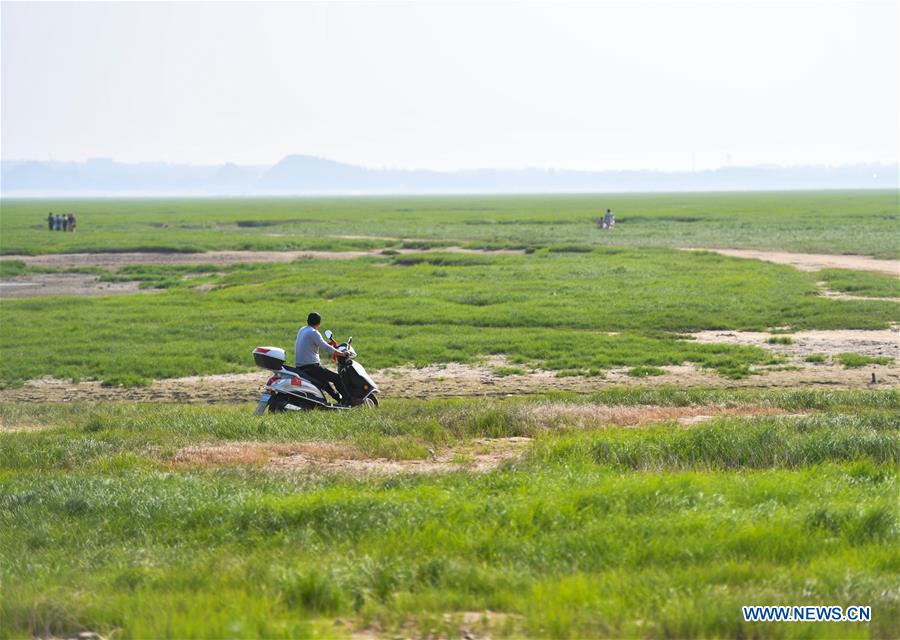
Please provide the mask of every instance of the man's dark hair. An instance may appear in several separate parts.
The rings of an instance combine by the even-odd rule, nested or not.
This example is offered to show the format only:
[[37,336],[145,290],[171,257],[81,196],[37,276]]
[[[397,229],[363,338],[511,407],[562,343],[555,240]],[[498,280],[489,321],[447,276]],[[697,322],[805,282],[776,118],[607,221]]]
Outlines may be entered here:
[[315,312],[312,312],[308,315],[307,322],[309,326],[315,326],[321,323],[321,315]]

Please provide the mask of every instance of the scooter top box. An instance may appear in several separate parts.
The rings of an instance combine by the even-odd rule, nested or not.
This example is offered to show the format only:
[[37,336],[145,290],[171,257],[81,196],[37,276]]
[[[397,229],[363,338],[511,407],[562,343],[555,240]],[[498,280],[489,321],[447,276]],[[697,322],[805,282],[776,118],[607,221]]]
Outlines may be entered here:
[[285,363],[285,353],[283,349],[275,347],[257,347],[253,352],[254,360],[258,367],[275,371],[280,371]]

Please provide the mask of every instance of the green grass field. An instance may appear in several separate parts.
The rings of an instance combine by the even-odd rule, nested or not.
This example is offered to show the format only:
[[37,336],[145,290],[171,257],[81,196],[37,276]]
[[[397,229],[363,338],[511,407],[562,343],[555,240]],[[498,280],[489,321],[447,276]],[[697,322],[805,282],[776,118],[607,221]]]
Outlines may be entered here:
[[[755,366],[779,364],[776,356],[756,347],[702,344],[681,338],[684,332],[712,329],[761,330],[777,326],[795,329],[884,328],[897,319],[897,304],[891,301],[826,299],[816,295],[815,276],[768,263],[728,258],[713,254],[669,250],[601,247],[587,253],[543,250],[527,255],[418,254],[388,257],[235,266],[198,279],[183,280],[184,267],[129,267],[105,277],[135,279],[170,289],[150,295],[42,298],[3,301],[4,328],[0,334],[0,383],[7,386],[44,375],[131,384],[147,379],[250,370],[249,352],[259,344],[280,344],[291,350],[295,334],[310,309],[318,309],[338,336],[354,335],[367,365],[375,367],[442,362],[469,362],[493,354],[504,354],[516,364],[567,372],[599,374],[612,367],[655,367],[692,362],[730,377],[747,377]],[[48,336],[48,328],[54,336],[65,335],[65,348]],[[212,291],[197,293],[197,284],[214,285]]]
[[[3,200],[0,221],[0,254],[31,254],[89,251],[202,251],[216,249],[278,250],[299,249],[372,249],[401,246],[399,240],[368,238],[344,238],[336,236],[377,236],[428,240],[428,246],[459,245],[477,247],[546,247],[554,244],[758,248],[834,254],[847,253],[897,258],[900,253],[895,233],[900,217],[897,191],[860,191],[856,192],[809,192],[693,194],[620,194],[598,195],[332,198],[84,200]],[[73,234],[47,232],[47,212],[74,211],[78,217],[78,231]],[[599,231],[595,222],[609,206],[615,211],[618,224],[612,234]]]
[[[581,427],[531,411],[551,399],[492,401],[392,401],[376,414],[311,414],[255,419],[246,407],[192,407],[145,405],[0,406],[5,426],[27,430],[0,434],[0,542],[4,596],[0,604],[2,637],[71,634],[84,629],[115,637],[342,636],[361,628],[387,635],[457,635],[462,626],[496,636],[579,637],[895,637],[900,631],[896,577],[899,566],[896,476],[900,441],[895,417],[900,405],[896,392],[748,394],[610,391],[592,398],[552,398],[556,406],[608,403],[756,403],[814,412],[803,418],[726,418],[684,429],[665,423],[641,429]],[[533,436],[524,456],[486,474],[470,473],[463,458],[456,469],[437,475],[353,476],[267,472],[257,464],[183,466],[172,462],[174,453],[189,445],[229,442],[324,442],[390,458],[426,457],[425,446],[441,451],[476,437]],[[741,604],[870,604],[874,617],[869,625],[742,623]]]
[[[503,359],[493,373],[506,377],[541,369],[597,381],[613,369],[626,370],[634,386],[605,386],[592,393],[416,400],[385,396],[378,411],[252,416],[252,405],[103,402],[0,403],[0,638],[73,637],[86,630],[110,638],[430,637],[643,638],[900,638],[898,468],[900,454],[900,392],[887,384],[856,390],[735,390],[731,381],[783,369],[795,330],[886,329],[898,323],[897,278],[838,269],[807,273],[785,266],[676,247],[739,247],[897,257],[897,192],[319,199],[2,201],[0,254],[140,250],[194,252],[217,249],[363,249],[373,254],[355,259],[209,265],[138,264],[114,268],[38,267],[0,259],[0,278],[79,271],[109,282],[138,282],[145,291],[113,296],[50,296],[3,300],[0,306],[0,393],[42,376],[135,387],[156,379],[254,370],[249,351],[261,344],[291,345],[309,310],[319,310],[340,338],[351,334],[367,368]],[[870,623],[744,623],[741,605],[871,605]],[[717,375],[712,387],[643,386],[640,380],[687,362]],[[808,354],[809,366],[840,364],[867,380],[865,366],[894,364],[892,357],[848,353]],[[706,330],[777,332],[761,346],[700,342],[689,333]],[[76,211],[80,228],[73,234],[45,232],[46,211]],[[520,254],[427,252],[397,254],[405,248],[521,248]],[[621,223],[610,234],[597,230],[594,220],[609,205]],[[820,282],[833,290],[870,299],[822,297]],[[286,468],[299,451],[317,462]],[[478,459],[501,456],[482,469]]]

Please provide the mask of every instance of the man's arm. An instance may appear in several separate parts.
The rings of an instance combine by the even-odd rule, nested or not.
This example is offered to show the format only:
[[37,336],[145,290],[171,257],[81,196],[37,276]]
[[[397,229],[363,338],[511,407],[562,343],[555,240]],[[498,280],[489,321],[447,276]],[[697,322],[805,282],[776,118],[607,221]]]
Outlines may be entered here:
[[318,331],[315,331],[315,340],[316,344],[320,349],[324,350],[330,354],[330,355],[334,355],[336,353],[340,353],[340,351],[326,342],[323,338]]

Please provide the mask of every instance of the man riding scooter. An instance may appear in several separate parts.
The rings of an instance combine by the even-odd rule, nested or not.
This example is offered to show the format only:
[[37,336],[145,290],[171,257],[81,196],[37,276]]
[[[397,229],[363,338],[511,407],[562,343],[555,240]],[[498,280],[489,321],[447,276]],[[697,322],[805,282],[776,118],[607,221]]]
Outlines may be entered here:
[[[319,349],[324,350],[332,356],[342,356],[343,352],[339,350],[324,340],[318,330],[321,324],[321,315],[315,312],[308,314],[307,326],[302,327],[298,332],[295,344],[295,359],[296,369],[317,384],[340,404],[348,404],[349,395],[339,374],[324,367],[320,364]],[[332,384],[337,388],[336,392]]]

